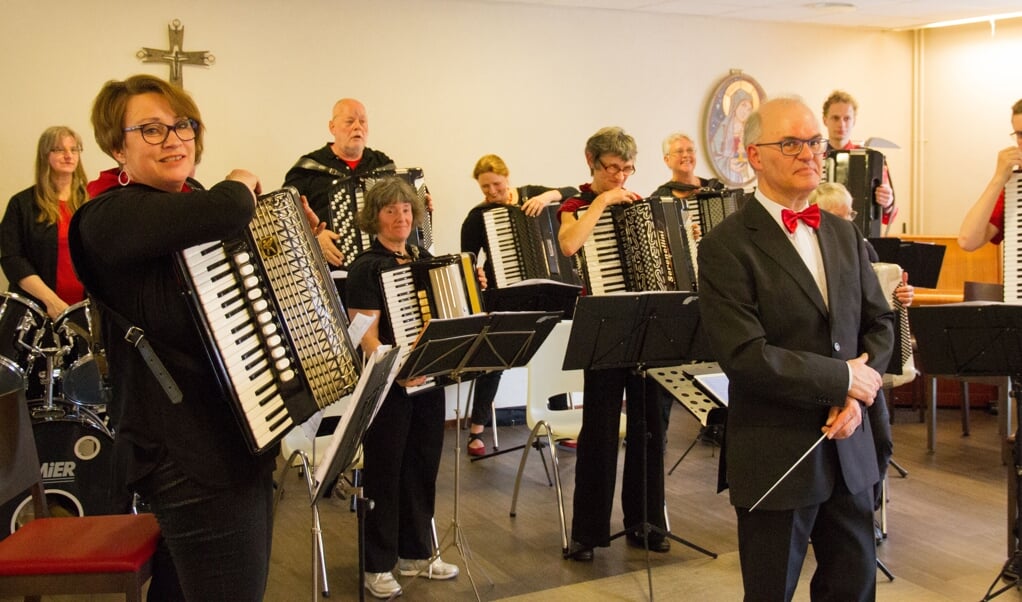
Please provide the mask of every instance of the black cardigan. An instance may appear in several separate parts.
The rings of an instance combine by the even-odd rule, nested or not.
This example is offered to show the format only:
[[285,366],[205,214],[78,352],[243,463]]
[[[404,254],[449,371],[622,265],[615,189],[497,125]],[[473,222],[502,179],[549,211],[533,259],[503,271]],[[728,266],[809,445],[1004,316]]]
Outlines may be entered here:
[[34,186],[21,191],[11,198],[0,226],[0,267],[10,284],[10,291],[43,304],[23,290],[18,283],[27,276],[38,275],[49,288],[56,289],[57,253],[57,224],[41,223],[36,219],[40,212],[35,202]]

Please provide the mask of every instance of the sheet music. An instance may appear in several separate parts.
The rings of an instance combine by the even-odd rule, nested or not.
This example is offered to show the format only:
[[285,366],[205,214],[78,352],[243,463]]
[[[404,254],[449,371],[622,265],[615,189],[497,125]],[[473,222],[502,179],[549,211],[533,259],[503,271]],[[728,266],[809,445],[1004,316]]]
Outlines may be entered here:
[[[360,413],[356,411],[345,411],[341,416],[337,426],[324,453],[323,460],[318,463],[315,470],[315,478],[317,497],[319,489],[327,480],[327,473],[331,468],[338,453],[345,434],[348,430],[352,421]],[[374,368],[388,359],[393,360],[392,355],[399,350],[388,345],[380,345],[369,358],[350,400],[361,400],[368,382],[375,371]],[[371,424],[391,387],[399,367],[398,361],[392,361],[386,380],[386,386],[381,387],[377,395],[371,402],[373,407],[369,419],[364,426],[366,430]]]
[[712,395],[715,399],[726,407],[729,403],[728,390],[729,381],[727,376],[722,372],[718,373],[696,374],[692,377],[700,388]]
[[348,330],[349,339],[358,347],[361,343],[362,339],[369,328],[377,318],[361,313],[356,313],[354,318],[350,323]]

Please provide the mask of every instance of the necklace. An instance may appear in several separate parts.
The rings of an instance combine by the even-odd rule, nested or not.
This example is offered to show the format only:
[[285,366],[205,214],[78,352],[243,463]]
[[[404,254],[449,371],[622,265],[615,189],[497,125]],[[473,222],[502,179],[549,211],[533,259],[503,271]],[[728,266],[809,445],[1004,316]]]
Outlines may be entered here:
[[407,250],[398,251],[394,251],[389,249],[392,255],[400,261],[414,261],[418,259],[419,255],[418,248],[412,245],[410,254],[405,251]]

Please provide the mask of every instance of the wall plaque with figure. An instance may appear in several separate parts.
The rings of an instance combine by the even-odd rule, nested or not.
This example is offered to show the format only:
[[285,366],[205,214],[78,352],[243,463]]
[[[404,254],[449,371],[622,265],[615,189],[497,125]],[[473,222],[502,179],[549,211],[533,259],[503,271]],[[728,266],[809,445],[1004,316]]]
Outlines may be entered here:
[[742,138],[746,119],[766,98],[765,92],[756,80],[738,70],[732,70],[729,76],[722,80],[714,90],[706,111],[705,145],[710,162],[720,179],[730,186],[744,187],[752,183],[755,178],[754,170],[749,164]]

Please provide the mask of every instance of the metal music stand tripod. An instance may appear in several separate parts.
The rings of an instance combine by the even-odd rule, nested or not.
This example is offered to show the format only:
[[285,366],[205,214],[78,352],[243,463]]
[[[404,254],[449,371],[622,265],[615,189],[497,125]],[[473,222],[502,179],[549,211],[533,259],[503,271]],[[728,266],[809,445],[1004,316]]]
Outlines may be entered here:
[[[523,281],[509,287],[488,289],[484,292],[487,308],[492,312],[525,312],[538,311],[559,313],[558,319],[571,320],[581,287],[573,284],[541,279]],[[473,463],[523,449],[525,444],[501,449],[495,443],[494,452],[469,459]],[[541,452],[540,457],[547,475],[548,483],[553,486],[547,466],[545,457]],[[497,441],[497,426],[495,416],[493,422],[494,441]],[[532,444],[535,449],[541,449],[545,444],[537,440]],[[469,393],[474,405],[474,383]]]
[[[312,601],[318,600],[319,590],[318,577],[323,574],[323,595],[330,596],[326,576],[325,557],[318,504],[339,474],[353,463],[364,435],[396,376],[398,349],[378,349],[363,370],[348,407],[341,417],[332,435],[323,460],[316,467],[314,475],[310,468],[307,456],[303,450],[295,450],[287,460],[275,498],[274,505],[275,510],[284,490],[284,478],[296,458],[301,462],[308,490],[312,515]],[[359,585],[359,599],[364,601],[364,523],[365,511],[372,508],[372,501],[362,498],[360,486],[353,494],[358,515]]]
[[[577,304],[564,362],[563,370],[631,368],[644,382],[642,400],[629,399],[628,403],[641,403],[642,431],[647,439],[645,384],[649,367],[678,365],[688,360],[708,359],[709,351],[700,335],[697,297],[691,293],[675,292],[647,292],[581,297]],[[718,555],[649,522],[647,503],[649,493],[647,489],[647,441],[640,441],[643,457],[642,494],[643,521],[637,525],[631,525],[610,537],[611,541],[629,533],[642,533],[645,545],[648,583],[651,601],[653,597],[652,576],[649,555],[649,535],[654,532],[714,558]]]
[[[997,303],[963,303],[937,306],[915,307],[908,308],[919,345],[920,363],[928,374],[952,374],[958,376],[1010,376],[1015,399],[1019,399],[1022,374],[1022,306]],[[1022,555],[1018,539],[1022,516],[1016,507],[1013,532],[1014,552],[1007,560],[989,587],[983,600],[989,600],[1009,590],[1020,586]],[[1015,475],[1022,475],[1022,441],[1017,430],[1013,452]],[[1022,479],[1017,479],[1015,496],[1022,495]],[[1017,416],[1018,428],[1022,432],[1022,416]],[[1002,581],[1006,584],[995,591],[998,581]]]
[[[447,376],[459,386],[466,373],[503,370],[526,365],[541,345],[560,318],[560,312],[498,312],[487,314],[478,314],[459,318],[430,320],[420,334],[397,377],[401,380],[419,377]],[[467,539],[462,531],[459,520],[460,466],[460,428],[455,428],[455,473],[453,518],[450,527],[437,544],[437,556],[453,544],[465,561],[465,568],[477,600],[481,599],[471,568],[472,556]],[[452,541],[445,547],[440,546],[450,535]],[[455,419],[460,422],[460,407],[457,407]],[[459,389],[457,397],[459,406],[461,397]]]

